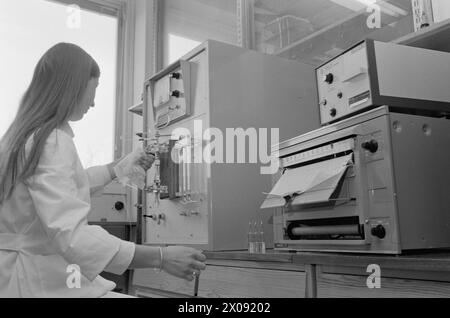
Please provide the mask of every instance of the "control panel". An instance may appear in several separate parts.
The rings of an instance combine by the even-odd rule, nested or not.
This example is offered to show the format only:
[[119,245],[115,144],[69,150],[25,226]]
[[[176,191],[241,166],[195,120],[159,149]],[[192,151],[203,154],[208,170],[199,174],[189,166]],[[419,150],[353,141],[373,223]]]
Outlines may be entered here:
[[393,109],[401,109],[401,112],[429,116],[431,112],[438,117],[448,116],[450,112],[450,91],[447,84],[450,80],[450,53],[370,40],[366,40],[316,69],[321,121],[322,125],[333,123],[365,110],[379,106],[388,106]]
[[157,128],[164,128],[191,115],[190,84],[191,64],[187,61],[181,60],[151,78],[146,84],[150,94],[150,101],[153,106],[153,110],[155,122]]
[[103,190],[91,195],[91,210],[88,216],[88,222],[135,222],[136,216],[132,215],[128,205],[127,192],[123,186],[119,182],[115,181],[106,186]]
[[319,93],[319,104],[322,124],[329,123],[334,121],[358,110],[366,107],[372,104],[370,85],[370,80],[368,70],[369,67],[368,62],[366,41],[345,54],[338,57],[327,64],[317,69],[317,77]]

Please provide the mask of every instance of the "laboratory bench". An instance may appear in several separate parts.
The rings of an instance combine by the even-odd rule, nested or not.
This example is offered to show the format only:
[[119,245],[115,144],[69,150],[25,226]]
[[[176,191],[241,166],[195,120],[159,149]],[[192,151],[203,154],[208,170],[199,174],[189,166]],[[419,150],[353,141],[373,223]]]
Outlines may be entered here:
[[[398,297],[402,298],[417,297],[450,297],[450,250],[435,251],[416,252],[398,256],[388,255],[305,252],[294,253],[271,251],[265,254],[250,254],[244,251],[226,252],[207,252],[207,269],[201,274],[196,294],[195,283],[175,278],[165,273],[152,270],[133,270],[129,291],[131,295],[142,297],[172,297],[192,297],[217,298],[330,298],[334,297],[353,298],[361,297],[370,298]],[[395,43],[436,50],[450,52],[448,37],[450,32],[450,19],[396,40]],[[380,270],[380,288],[369,288],[373,273],[371,265],[376,265]]]
[[[335,297],[350,298],[373,298],[450,297],[450,250],[414,253],[399,256],[331,253],[303,252],[294,253],[270,251],[266,254],[250,254],[244,251],[228,252],[207,252],[207,268],[201,275],[198,287],[198,297],[209,298],[331,298]],[[195,282],[189,282],[152,270],[138,270],[133,273],[129,294],[140,297],[158,298],[171,297],[195,297]],[[368,288],[367,281],[373,273],[369,265],[378,265],[380,270],[380,288]]]

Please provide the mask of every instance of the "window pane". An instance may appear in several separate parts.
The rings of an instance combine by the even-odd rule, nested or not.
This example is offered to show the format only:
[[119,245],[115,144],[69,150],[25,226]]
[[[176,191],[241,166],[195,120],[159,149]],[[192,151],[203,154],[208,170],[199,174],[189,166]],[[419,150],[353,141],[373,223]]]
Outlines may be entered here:
[[3,135],[15,116],[21,97],[30,83],[35,66],[42,55],[52,46],[60,42],[69,42],[80,46],[88,52],[98,63],[101,69],[100,85],[97,90],[96,105],[81,122],[71,124],[76,135],[75,140],[81,160],[85,167],[112,162],[114,155],[114,140],[117,46],[118,18],[104,15],[81,9],[79,13],[71,7],[55,2],[43,0],[15,0],[13,1],[0,1],[0,39],[1,43],[0,58],[0,98],[1,102],[0,131],[0,136]]
[[450,18],[450,1],[448,0],[432,0],[434,19],[435,22],[441,22],[446,20]]
[[321,64],[368,37],[376,40],[389,41],[410,33],[414,31],[414,25],[411,0],[391,0],[387,1],[367,0],[300,0],[296,1],[286,0],[256,0],[254,9],[255,19],[255,34],[257,50],[270,54],[276,54],[284,57],[301,61],[314,65]]
[[201,43],[209,39],[220,41],[232,44],[237,44],[237,0],[165,0],[161,2],[161,16],[163,44],[163,63],[165,67],[187,53]]

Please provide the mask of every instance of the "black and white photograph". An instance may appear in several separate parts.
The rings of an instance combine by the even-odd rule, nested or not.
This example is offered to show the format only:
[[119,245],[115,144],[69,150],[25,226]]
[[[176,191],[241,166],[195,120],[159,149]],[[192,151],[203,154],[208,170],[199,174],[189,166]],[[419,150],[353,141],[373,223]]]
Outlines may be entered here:
[[0,299],[117,299],[156,305],[161,299],[170,300],[171,313],[208,315],[240,313],[278,313],[279,308],[302,299],[347,299],[450,298],[450,0],[0,0]]

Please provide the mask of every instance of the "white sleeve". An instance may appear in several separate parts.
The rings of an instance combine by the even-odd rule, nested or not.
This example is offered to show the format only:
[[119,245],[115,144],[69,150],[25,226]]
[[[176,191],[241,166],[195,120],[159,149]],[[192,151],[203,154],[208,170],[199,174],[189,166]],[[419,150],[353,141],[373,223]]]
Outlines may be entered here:
[[88,176],[90,185],[90,190],[91,194],[95,194],[100,191],[104,189],[104,187],[112,181],[112,178],[107,166],[97,166],[86,169],[86,172]]
[[121,274],[127,270],[132,261],[135,247],[133,243],[125,242],[111,235],[99,226],[88,226],[87,218],[91,205],[77,197],[77,188],[73,164],[76,157],[76,150],[71,137],[60,134],[52,133],[46,144],[34,176],[26,181],[38,216],[47,234],[68,263],[78,265],[83,275],[92,281],[103,271],[107,268],[111,270],[116,274]]

